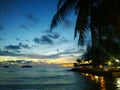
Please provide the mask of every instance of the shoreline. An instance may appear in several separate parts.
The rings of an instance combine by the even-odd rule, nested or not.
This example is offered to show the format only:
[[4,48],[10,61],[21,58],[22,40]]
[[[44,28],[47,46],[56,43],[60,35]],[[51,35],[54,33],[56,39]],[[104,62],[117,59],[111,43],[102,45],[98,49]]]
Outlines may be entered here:
[[106,76],[113,77],[111,76],[120,77],[120,71],[106,71],[102,70],[88,69],[84,69],[76,68],[72,68],[70,71],[84,73],[86,73],[99,76]]

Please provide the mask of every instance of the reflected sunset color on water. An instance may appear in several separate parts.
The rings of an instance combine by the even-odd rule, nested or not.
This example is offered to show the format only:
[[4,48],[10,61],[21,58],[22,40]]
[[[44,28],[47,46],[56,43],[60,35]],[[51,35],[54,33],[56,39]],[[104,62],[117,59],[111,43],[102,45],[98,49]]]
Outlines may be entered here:
[[50,67],[37,67],[33,66],[32,68],[22,68],[18,67],[14,68],[15,67],[4,68],[0,68],[0,90],[35,90],[119,90],[120,88],[120,78],[98,76],[94,76],[90,74],[83,74],[75,72],[67,71],[71,69],[70,68]]

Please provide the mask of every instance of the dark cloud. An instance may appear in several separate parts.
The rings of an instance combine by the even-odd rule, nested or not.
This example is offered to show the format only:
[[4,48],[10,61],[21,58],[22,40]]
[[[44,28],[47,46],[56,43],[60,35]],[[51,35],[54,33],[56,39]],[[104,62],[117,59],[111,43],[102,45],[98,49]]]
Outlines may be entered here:
[[42,43],[41,42],[41,39],[37,37],[33,39],[34,42],[38,44]]
[[33,41],[38,44],[49,44],[52,45],[56,43],[54,42],[58,43],[62,43],[69,42],[65,37],[61,37],[59,34],[55,33],[46,33],[46,34],[41,36],[40,38],[38,37],[34,38]]
[[26,25],[20,25],[19,27],[23,29],[27,29],[30,28]]
[[45,44],[53,44],[53,43],[52,39],[48,38],[50,37],[46,35],[43,35],[41,38],[41,42]]
[[4,47],[6,48],[4,49],[11,50],[16,50],[14,51],[19,50],[22,48],[18,45],[9,45]]
[[26,44],[19,43],[18,45],[11,45],[5,46],[6,51],[7,50],[11,50],[17,52],[21,52],[19,51],[23,48],[24,49],[30,49],[30,47]]
[[[45,34],[54,41],[56,41],[54,40],[59,41],[59,44],[65,43],[70,41],[66,38],[61,36],[60,34],[52,32],[48,29],[43,31],[45,32],[43,33],[47,33]],[[58,40],[56,40],[56,39],[57,39]]]
[[38,37],[34,38],[34,40],[33,41],[38,44],[53,44],[52,38],[51,40],[48,36],[44,35],[42,36],[40,37],[42,38],[36,38]]
[[41,20],[39,18],[35,17],[36,16],[30,13],[25,13],[24,15],[27,19],[33,23],[37,23]]
[[26,44],[19,43],[19,45],[21,48],[30,49],[30,47]]
[[24,60],[18,60],[14,61],[10,60],[13,62],[22,63],[26,61]]
[[13,52],[8,51],[6,50],[4,51],[0,50],[0,56],[15,56],[17,55]]
[[60,35],[56,33],[48,33],[44,35],[43,35],[39,38],[37,37],[33,39],[34,42],[38,44],[51,44],[49,45],[55,44],[53,42],[57,39],[61,38],[60,37]]

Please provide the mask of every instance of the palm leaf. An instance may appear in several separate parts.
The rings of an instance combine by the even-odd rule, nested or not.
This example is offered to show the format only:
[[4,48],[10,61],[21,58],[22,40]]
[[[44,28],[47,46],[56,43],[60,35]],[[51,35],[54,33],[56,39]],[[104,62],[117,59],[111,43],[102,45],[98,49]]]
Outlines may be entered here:
[[57,10],[59,10],[59,8],[63,5],[66,0],[59,0],[57,6]]
[[[77,18],[75,29],[74,37],[76,38],[77,37],[77,33],[79,33],[79,37],[78,44],[84,45],[85,33],[87,29],[88,31],[89,26],[88,22],[89,24],[89,18],[88,20],[89,14],[89,2],[88,2],[85,0],[80,0],[80,7],[79,12]],[[77,7],[78,7],[78,6],[77,5]]]
[[62,6],[61,8],[60,6],[60,8],[54,16],[51,23],[50,30],[51,30],[57,26],[60,22],[64,21],[65,17],[70,13],[72,12],[70,11],[72,11],[75,4],[76,3],[75,0],[67,0]]

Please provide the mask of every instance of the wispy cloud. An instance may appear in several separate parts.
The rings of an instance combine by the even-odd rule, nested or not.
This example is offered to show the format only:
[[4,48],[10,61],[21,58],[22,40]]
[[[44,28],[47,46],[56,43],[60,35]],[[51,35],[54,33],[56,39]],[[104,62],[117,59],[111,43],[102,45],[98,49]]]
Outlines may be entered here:
[[23,29],[27,29],[30,28],[26,25],[20,25],[19,27]]
[[74,48],[70,48],[72,49],[67,49],[61,52],[58,48],[57,51],[57,52],[53,54],[45,55],[37,54],[31,53],[33,54],[28,53],[30,54],[25,53],[27,54],[22,54],[14,52],[8,51],[7,50],[5,51],[0,50],[0,55],[3,56],[12,56],[15,57],[13,56],[18,57],[24,57],[32,59],[44,59],[42,60],[49,59],[55,59],[64,57],[65,58],[71,58],[76,57],[76,58],[81,56],[82,54],[85,50],[85,49],[80,48],[82,49],[78,50]]
[[50,33],[52,34],[48,34],[48,38],[49,37],[53,39],[57,39],[61,36],[59,34],[55,33]]
[[37,23],[41,20],[34,15],[35,14],[30,13],[24,13],[24,16],[32,23]]
[[26,30],[34,26],[39,23],[40,19],[41,18],[36,17],[34,14],[30,13],[22,13],[25,19],[24,18],[25,22],[26,23],[19,25],[19,28],[23,29],[27,29]]
[[70,41],[65,38],[66,37],[61,37],[60,40],[61,43],[68,42]]

